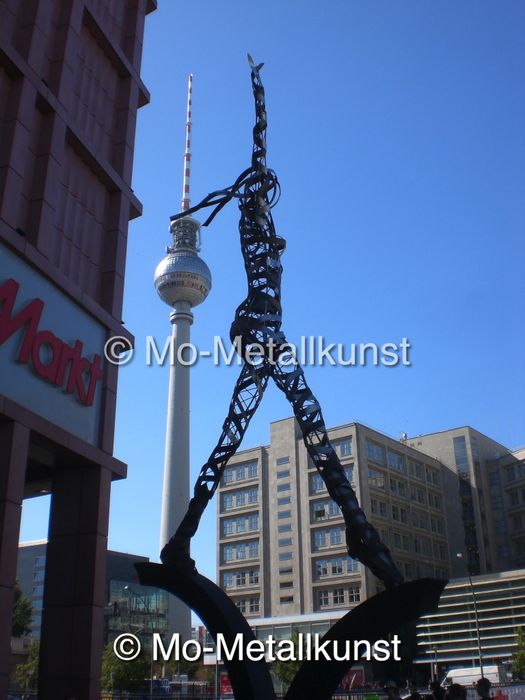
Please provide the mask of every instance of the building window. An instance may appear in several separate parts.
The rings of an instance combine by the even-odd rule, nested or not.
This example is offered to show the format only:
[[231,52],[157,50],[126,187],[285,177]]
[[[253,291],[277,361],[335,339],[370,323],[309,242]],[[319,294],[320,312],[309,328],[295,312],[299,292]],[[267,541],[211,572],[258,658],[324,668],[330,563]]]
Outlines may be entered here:
[[[426,469],[426,478],[427,482],[435,485],[439,485],[439,475],[437,471],[427,466]],[[462,469],[458,467],[458,473],[462,476],[468,480],[470,480],[470,476],[468,468],[468,462],[466,469]]]
[[277,514],[278,519],[283,519],[290,518],[291,516],[291,510],[287,510],[283,511],[279,511]]
[[226,588],[232,588],[233,586],[233,580],[234,582],[233,573],[227,573],[223,574],[223,587]]
[[277,486],[277,490],[278,492],[289,491],[291,487],[290,482],[285,483],[279,484]]
[[411,486],[410,489],[410,499],[416,502],[423,504],[425,503],[425,494],[423,489],[417,487]]
[[290,496],[284,496],[286,497],[281,497],[277,499],[277,502],[278,506],[283,505],[289,504],[291,503],[291,499]]
[[289,456],[284,456],[276,459],[276,465],[279,466],[287,464],[289,464],[290,461]]
[[334,517],[340,515],[340,510],[338,505],[332,500],[331,499],[328,503],[328,513],[330,517]]
[[405,464],[404,457],[399,453],[388,450],[387,453],[387,458],[388,466],[391,468],[401,472],[405,472]]
[[327,546],[326,545],[326,531],[324,530],[316,530],[314,533],[314,546],[316,549]]
[[317,473],[310,475],[310,489],[312,493],[316,493],[325,489],[325,485],[323,480],[321,476]]
[[277,479],[289,477],[290,475],[290,470],[288,469],[284,470],[282,470],[277,472]]
[[224,553],[224,561],[228,562],[233,560],[233,546],[231,545],[227,545],[229,546],[225,546],[223,551]]
[[368,471],[368,475],[370,486],[378,489],[385,490],[385,477],[382,473],[375,469],[369,466]]
[[40,570],[34,572],[33,580],[38,582],[40,581],[44,581],[45,572],[44,570]]
[[45,565],[46,557],[45,555],[42,555],[35,557],[34,564],[34,568],[44,567]]
[[282,581],[284,582],[280,582],[280,589],[286,589],[293,588],[294,584],[294,582],[292,581]]
[[321,607],[325,607],[329,605],[329,595],[328,591],[319,591],[319,606]]
[[244,465],[240,465],[236,467],[236,481],[244,480],[246,476],[246,472],[245,467]]
[[339,605],[344,604],[345,600],[344,592],[344,588],[335,588],[337,589],[333,589],[333,604],[335,605]]
[[249,612],[252,613],[258,613],[259,611],[259,598],[250,598],[249,601]]
[[[457,469],[462,471],[469,472],[469,467],[467,451],[466,441],[464,436],[459,436],[454,438],[453,439],[453,444],[455,460]],[[429,472],[431,471],[427,466],[427,481],[431,481],[431,478],[429,478]]]
[[240,517],[242,518],[237,518],[236,523],[236,532],[238,533],[242,533],[245,531],[246,527],[246,521],[244,517]]
[[313,515],[315,520],[323,519],[326,517],[325,504],[324,502],[318,502],[313,505]]
[[248,503],[253,504],[253,503],[257,503],[257,488],[252,488],[248,490]]
[[285,597],[280,597],[280,603],[282,604],[286,604],[293,603],[293,596],[283,596]]
[[291,567],[283,567],[279,569],[279,574],[282,575],[292,575],[293,573],[293,568]]
[[252,585],[257,585],[259,582],[259,569],[254,569],[249,571],[249,584]]
[[396,494],[401,497],[406,497],[406,483],[397,479],[390,478],[390,489],[392,493]]
[[408,513],[406,509],[393,504],[392,505],[392,518],[393,520],[407,524],[408,522]]
[[423,465],[418,462],[410,460],[409,463],[409,469],[411,476],[422,480],[424,477]]
[[259,525],[258,524],[258,514],[253,514],[248,517],[248,524],[249,530],[254,530],[258,529]]
[[278,556],[279,561],[284,561],[291,560],[292,558],[292,552],[280,552]]
[[292,538],[283,538],[278,540],[278,546],[280,547],[291,546],[292,544]]
[[246,555],[246,549],[244,544],[238,544],[236,548],[236,556],[237,560],[240,560],[245,559]]
[[352,455],[352,438],[343,438],[345,439],[340,439],[332,441],[331,443],[337,453],[341,457],[346,457]]
[[437,494],[435,494],[431,492],[428,493],[428,498],[429,504],[431,507],[436,509],[441,510],[441,497]]
[[335,546],[333,545],[338,545],[342,543],[342,529],[340,528],[331,528],[330,531],[330,545]]
[[246,611],[246,600],[244,599],[240,599],[236,601],[236,604],[238,608],[241,613],[245,613]]
[[359,572],[359,561],[356,560],[350,557],[347,557],[347,573],[355,573]]
[[252,557],[257,557],[259,554],[259,542],[257,541],[253,541],[255,542],[250,542],[248,546],[249,557],[254,558]]
[[246,572],[242,571],[244,572],[237,572],[236,577],[236,586],[238,587],[245,586],[246,584]]
[[367,441],[366,446],[367,457],[375,461],[380,463],[384,463],[384,448],[374,443]]
[[239,507],[244,505],[245,501],[245,492],[237,492],[235,495],[235,503],[236,507]]
[[327,560],[318,560],[316,563],[316,569],[317,577],[324,577],[328,575],[328,571],[329,561]]
[[223,510],[227,510],[232,508],[233,506],[233,495],[229,494],[224,494],[223,497]]
[[258,471],[257,466],[257,462],[251,462],[247,464],[248,474],[248,478],[253,478],[257,476]]
[[349,602],[359,602],[360,600],[360,587],[355,586],[357,587],[349,587],[348,590],[348,596]]
[[233,533],[233,521],[230,519],[228,519],[223,521],[223,533],[225,536],[230,535]]
[[336,558],[338,559],[333,559],[331,563],[331,575],[335,576],[343,574],[343,559],[341,558]]
[[232,482],[233,480],[233,468],[229,467],[224,470],[223,475],[223,484],[227,484]]
[[289,532],[292,530],[292,526],[293,525],[289,524],[278,525],[278,533],[282,533]]

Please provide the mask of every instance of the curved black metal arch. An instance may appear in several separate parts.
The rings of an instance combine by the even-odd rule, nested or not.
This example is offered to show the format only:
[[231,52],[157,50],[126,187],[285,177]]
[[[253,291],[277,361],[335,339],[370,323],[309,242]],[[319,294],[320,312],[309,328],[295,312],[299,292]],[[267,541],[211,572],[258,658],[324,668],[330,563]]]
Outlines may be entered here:
[[[343,617],[323,636],[321,643],[329,640],[341,642],[359,640],[367,640],[371,644],[380,639],[385,639],[401,625],[435,609],[446,581],[426,578],[408,582],[378,594],[354,608]],[[136,567],[141,584],[160,587],[175,595],[197,613],[214,639],[221,633],[228,648],[232,648],[238,633],[242,634],[244,646],[255,637],[245,618],[224,591],[211,581],[196,571],[178,570],[162,564],[138,563]],[[286,695],[284,700],[331,700],[333,694],[351,665],[360,659],[355,658],[351,661],[320,660],[303,662]],[[275,693],[266,661],[245,661],[224,659],[236,700],[275,700]]]

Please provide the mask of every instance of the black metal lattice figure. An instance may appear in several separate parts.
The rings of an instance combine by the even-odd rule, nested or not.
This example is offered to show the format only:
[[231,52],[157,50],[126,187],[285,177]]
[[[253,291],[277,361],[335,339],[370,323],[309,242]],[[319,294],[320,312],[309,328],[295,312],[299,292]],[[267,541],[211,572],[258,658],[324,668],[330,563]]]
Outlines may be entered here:
[[[177,219],[209,206],[215,207],[204,225],[208,225],[223,206],[233,198],[237,199],[241,216],[239,224],[240,240],[248,284],[248,296],[237,308],[230,332],[230,336],[244,360],[220,437],[208,460],[201,470],[188,509],[175,534],[161,551],[162,563],[177,567],[195,567],[189,553],[189,544],[198,527],[203,511],[215,492],[227,463],[240,446],[247,428],[261,401],[270,378],[282,390],[292,407],[308,453],[324,482],[331,497],[340,508],[345,521],[347,552],[368,567],[387,588],[402,583],[403,579],[376,530],[367,520],[334,449],[329,441],[320,405],[308,385],[302,368],[296,360],[290,363],[289,346],[282,331],[281,286],[282,266],[280,260],[286,241],[276,233],[271,212],[279,197],[280,189],[276,174],[266,166],[266,135],[267,121],[264,90],[260,77],[261,64],[256,65],[249,56],[256,118],[253,134],[253,147],[251,164],[229,188],[211,193],[200,203],[186,211],[170,218]],[[247,357],[246,352],[255,347],[262,352],[257,361]]]

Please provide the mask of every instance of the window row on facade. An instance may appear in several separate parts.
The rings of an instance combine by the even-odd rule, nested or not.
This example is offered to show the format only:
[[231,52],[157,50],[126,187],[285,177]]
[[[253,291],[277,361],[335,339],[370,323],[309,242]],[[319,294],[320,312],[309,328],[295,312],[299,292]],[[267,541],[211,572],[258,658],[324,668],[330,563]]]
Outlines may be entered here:
[[[319,473],[313,473],[309,475],[309,485],[310,495],[318,493],[324,491],[326,492],[326,487],[322,478]],[[343,467],[348,481],[352,484],[354,480],[354,470],[353,465]]]
[[525,477],[525,462],[518,462],[506,468],[507,483],[511,483],[517,480],[521,479]]
[[254,558],[259,556],[259,540],[253,540],[253,541],[238,543],[234,545],[222,545],[222,558],[225,563],[232,561],[248,559]]
[[429,514],[428,512],[414,509],[408,509],[373,497],[370,502],[370,509],[372,514],[384,518],[392,517],[393,520],[414,526],[421,529],[445,536],[446,532],[444,519],[442,517]]
[[249,479],[252,479],[258,477],[258,464],[256,460],[255,460],[227,467],[224,470],[222,478],[222,486]]
[[360,569],[360,566],[358,561],[350,557],[332,557],[315,560],[313,563],[314,565],[314,578],[317,580],[349,574],[359,573]]
[[509,506],[513,507],[525,504],[525,487],[522,487],[518,489],[509,490],[508,493]]
[[241,613],[246,614],[258,614],[260,611],[260,600],[259,596],[252,596],[250,597],[233,599],[235,604]]
[[317,603],[318,609],[323,609],[329,607],[337,607],[356,603],[360,601],[360,586],[343,586],[339,587],[317,590],[316,593]]
[[244,507],[248,505],[252,505],[258,503],[258,489],[256,486],[232,492],[226,492],[222,494],[222,512],[236,508]]
[[396,531],[390,531],[380,530],[380,534],[383,541],[389,546],[396,549],[407,552],[412,552],[421,556],[432,557],[439,560],[444,561],[448,560],[449,555],[447,546],[445,542],[434,541],[427,537],[411,535]]
[[225,537],[235,534],[239,535],[253,531],[258,530],[259,526],[259,513],[253,513],[251,514],[238,516],[234,518],[228,518],[222,519],[222,535]]
[[413,486],[408,487],[407,483],[398,479],[392,478],[388,479],[385,473],[373,467],[368,467],[368,482],[371,487],[378,490],[386,491],[388,486],[391,493],[397,496],[406,498],[423,505],[427,505],[437,510],[442,510],[442,499],[441,494]]
[[382,446],[373,442],[367,441],[366,446],[366,450],[367,458],[379,464],[386,464],[389,468],[409,475],[420,480],[436,486],[441,485],[440,474],[438,469],[414,460],[405,458],[405,456],[390,449],[386,449]]
[[239,588],[257,585],[259,584],[259,577],[260,573],[259,568],[224,572],[222,578],[222,586],[227,589],[234,588]]
[[342,527],[330,527],[332,528],[318,529],[314,530],[312,534],[312,551],[317,551],[327,547],[344,545],[344,531]]

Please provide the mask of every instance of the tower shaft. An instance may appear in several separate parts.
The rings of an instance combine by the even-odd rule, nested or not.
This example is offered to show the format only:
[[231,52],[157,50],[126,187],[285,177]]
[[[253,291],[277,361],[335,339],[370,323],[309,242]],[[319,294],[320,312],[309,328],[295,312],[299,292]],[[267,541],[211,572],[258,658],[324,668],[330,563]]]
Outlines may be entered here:
[[163,548],[177,528],[188,503],[189,495],[190,413],[190,365],[181,364],[178,360],[181,355],[181,348],[190,343],[190,332],[193,316],[189,302],[179,302],[170,316],[172,327],[170,369],[167,414],[165,454],[161,517],[160,549]]

